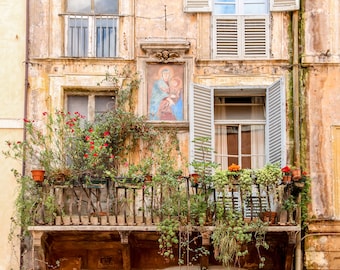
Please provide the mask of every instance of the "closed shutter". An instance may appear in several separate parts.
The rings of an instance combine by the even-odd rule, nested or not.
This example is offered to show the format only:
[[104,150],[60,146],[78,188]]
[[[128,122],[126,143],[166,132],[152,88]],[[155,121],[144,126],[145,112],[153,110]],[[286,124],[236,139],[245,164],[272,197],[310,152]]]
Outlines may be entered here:
[[264,59],[269,57],[269,20],[268,16],[215,16],[213,19],[213,25],[214,33],[213,38],[214,58],[245,59],[252,59],[259,58]]
[[283,78],[273,84],[267,88],[266,99],[267,118],[266,129],[266,139],[267,151],[266,155],[268,163],[274,163],[279,162],[282,167],[285,163],[285,137],[286,133],[285,116],[285,98]]
[[267,19],[263,17],[253,18],[255,17],[244,17],[244,58],[252,57],[250,58],[258,57],[265,58],[268,54],[268,45],[269,41],[268,36],[268,28]]
[[300,0],[271,0],[270,3],[270,10],[273,11],[288,11],[299,10],[300,6]]
[[211,0],[184,0],[184,11],[187,12],[211,12],[212,10]]
[[214,30],[215,38],[214,36],[215,48],[215,57],[219,58],[220,57],[239,57],[239,46],[240,42],[239,35],[239,29],[238,25],[239,25],[237,18],[221,17],[215,17],[214,22],[214,26],[215,32]]
[[[213,93],[212,89],[198,85],[193,85],[193,89],[191,89],[190,94],[190,109],[189,107],[190,115],[190,161],[197,161],[201,162],[206,161],[210,162],[214,160],[213,153],[214,140],[213,115]],[[205,138],[206,140],[195,142],[198,138]],[[202,147],[206,150],[208,151],[202,151]]]

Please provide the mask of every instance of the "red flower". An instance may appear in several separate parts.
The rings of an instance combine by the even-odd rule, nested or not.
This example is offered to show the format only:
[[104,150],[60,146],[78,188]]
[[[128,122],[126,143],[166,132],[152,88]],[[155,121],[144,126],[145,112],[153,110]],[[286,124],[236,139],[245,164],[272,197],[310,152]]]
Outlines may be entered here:
[[110,132],[109,131],[105,131],[103,135],[105,137],[110,135]]
[[25,118],[24,121],[26,123],[32,122],[31,121]]
[[93,128],[90,128],[89,131],[91,134],[93,132]]
[[281,171],[285,173],[289,173],[291,169],[290,168],[289,166],[286,166],[282,168]]
[[84,157],[87,158],[88,158],[88,154],[84,154]]
[[94,153],[93,156],[96,157],[99,155],[96,153]]
[[87,141],[89,141],[90,140],[90,136],[86,136],[85,139]]
[[102,146],[107,147],[108,145],[108,143],[104,143],[104,145]]

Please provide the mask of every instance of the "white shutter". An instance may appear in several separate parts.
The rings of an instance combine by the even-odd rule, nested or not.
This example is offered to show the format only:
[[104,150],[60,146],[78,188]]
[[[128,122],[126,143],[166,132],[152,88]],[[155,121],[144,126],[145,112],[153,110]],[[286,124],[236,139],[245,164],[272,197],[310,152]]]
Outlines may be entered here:
[[300,0],[270,0],[270,10],[273,11],[288,11],[299,10],[300,6]]
[[267,112],[266,115],[267,119],[266,128],[266,157],[268,163],[273,163],[280,162],[282,167],[285,163],[285,148],[286,126],[285,119],[286,121],[285,110],[285,93],[283,79],[280,79],[273,84],[267,88],[266,99],[266,108]]
[[[213,90],[209,88],[202,86],[198,85],[194,85],[190,92],[190,98],[189,102],[190,108],[189,107],[190,115],[190,161],[213,161],[213,155],[214,137],[213,114]],[[194,140],[198,138],[209,138],[209,140],[205,141],[203,146],[208,149],[210,149],[208,153],[203,153],[201,143],[194,143]]]
[[267,17],[257,17],[251,16],[253,17],[244,17],[244,45],[243,47],[244,51],[243,53],[245,58],[252,58],[256,57],[265,58],[268,56],[268,42],[269,44],[268,31],[269,27],[267,21]]
[[212,0],[184,0],[184,11],[187,12],[211,12],[212,10]]
[[239,23],[237,17],[228,17],[224,16],[222,17],[216,16],[214,19],[214,36],[213,40],[215,44],[214,45],[214,57],[217,58],[223,57],[236,58],[239,56],[240,39],[239,30],[240,32]]

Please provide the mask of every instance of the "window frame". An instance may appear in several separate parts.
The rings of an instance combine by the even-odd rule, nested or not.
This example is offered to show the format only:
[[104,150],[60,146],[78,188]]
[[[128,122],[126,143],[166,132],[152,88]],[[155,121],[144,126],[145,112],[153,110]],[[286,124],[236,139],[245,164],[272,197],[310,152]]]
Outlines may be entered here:
[[[65,40],[64,55],[67,57],[86,57],[107,58],[111,58],[118,57],[119,47],[119,1],[117,0],[117,12],[111,13],[95,13],[95,9],[94,2],[91,1],[91,6],[89,12],[68,11],[66,6],[66,13],[62,14],[64,19],[64,32]],[[76,38],[78,44],[85,43],[81,46],[84,47],[84,52],[73,53],[74,49],[72,45],[71,37],[74,37],[70,35],[71,28],[70,19],[81,20],[87,20],[87,38],[83,37],[84,40],[80,40],[80,38]],[[109,32],[109,42],[103,35],[98,44],[98,37],[100,35],[97,31],[98,27],[101,29],[99,30],[105,29],[106,37]],[[100,20],[106,20],[106,26],[98,26]],[[107,49],[104,45],[104,50],[99,50],[98,46],[100,46],[100,44],[108,44]],[[97,54],[102,51],[108,52],[102,56]],[[113,33],[111,38],[110,34],[113,28],[112,34]],[[112,47],[109,45],[113,44]],[[74,24],[77,25],[77,22]]]
[[[300,0],[269,0],[269,10],[273,12],[279,12],[290,11],[299,10],[300,8]],[[184,0],[183,7],[184,12],[212,12],[212,4],[213,0]]]
[[94,123],[96,114],[95,107],[95,98],[99,96],[104,96],[113,97],[115,105],[115,107],[113,110],[116,108],[116,101],[117,103],[115,91],[114,93],[111,89],[111,91],[107,91],[81,90],[68,90],[65,92],[64,99],[64,107],[66,111],[68,111],[68,107],[69,103],[68,104],[69,99],[67,99],[71,96],[86,96],[88,97],[88,101],[87,108],[88,114],[86,117],[87,120]]
[[[215,144],[214,105],[215,90],[219,87],[209,87],[192,83],[189,99],[190,105],[190,161],[202,161],[203,153],[200,152],[200,146],[194,140],[199,137],[204,137],[211,138],[206,143],[205,147],[212,149],[208,156],[205,154],[204,158],[209,161],[215,161],[215,156],[214,152]],[[281,78],[272,84],[263,88],[266,90],[266,114],[265,137],[265,163],[279,163],[283,166],[286,161],[286,107],[285,94],[284,79]],[[253,87],[248,87],[248,89],[255,89],[261,87],[255,86]],[[233,87],[232,90],[241,89],[241,87]],[[242,89],[247,89],[247,87],[242,87]],[[226,90],[228,87],[224,87]]]

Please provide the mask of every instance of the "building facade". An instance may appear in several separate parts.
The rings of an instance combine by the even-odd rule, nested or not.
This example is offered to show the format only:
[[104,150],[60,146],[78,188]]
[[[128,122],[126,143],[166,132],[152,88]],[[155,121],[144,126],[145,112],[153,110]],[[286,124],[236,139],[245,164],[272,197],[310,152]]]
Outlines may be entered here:
[[[27,39],[26,38],[26,7],[23,1],[2,1],[0,5],[3,15],[1,18],[1,47],[0,51],[1,67],[0,77],[1,85],[1,92],[0,133],[1,142],[11,139],[19,141],[23,141],[23,121],[25,108],[24,99],[25,101],[26,78],[25,74],[26,52]],[[10,221],[13,214],[13,208],[17,191],[17,184],[9,168],[15,168],[21,171],[21,166],[20,162],[2,159],[2,164],[3,172],[1,181],[3,184],[4,192],[0,197],[1,211],[0,218],[4,221],[0,226],[0,231],[2,236],[0,240],[1,249],[0,254],[0,269],[19,269],[20,261],[20,245],[18,241],[10,242],[8,237],[13,228]],[[2,142],[0,147],[1,151],[6,150],[6,145]],[[20,230],[16,229],[13,234],[20,234]]]
[[[299,225],[288,234],[282,226],[273,244],[279,249],[280,236],[286,244],[282,249],[290,254],[281,264],[280,269],[289,269],[294,264],[296,269],[337,269],[339,197],[338,179],[340,174],[338,162],[339,148],[339,121],[336,107],[337,93],[337,73],[339,68],[338,15],[340,7],[337,1],[279,0],[232,0],[228,1],[208,0],[193,1],[187,0],[163,1],[110,0],[90,1],[43,1],[38,2],[28,1],[28,80],[27,95],[19,95],[17,113],[25,115],[22,104],[26,104],[28,118],[39,118],[43,112],[64,111],[78,111],[90,120],[109,107],[115,92],[103,82],[110,75],[120,76],[127,67],[138,74],[140,81],[138,91],[134,93],[135,114],[146,116],[149,122],[156,126],[179,130],[177,134],[183,156],[191,162],[201,156],[194,138],[209,137],[208,146],[214,149],[209,157],[227,169],[232,162],[246,168],[259,168],[268,163],[302,167],[311,177],[311,202],[309,206],[309,220],[307,230],[301,234]],[[66,226],[31,226],[32,242],[24,251],[24,268],[43,269],[49,262],[67,258],[68,262],[61,265],[59,269],[92,269],[139,268],[168,267],[157,259],[143,260],[131,246],[140,245],[153,254],[152,243],[146,244],[142,240],[155,240],[155,234],[140,234],[139,230],[130,238],[124,230],[113,236],[99,226],[73,229]],[[65,242],[71,249],[60,250]],[[165,81],[168,86],[167,92],[162,90]],[[81,253],[74,252],[76,242]],[[112,237],[112,243],[107,243],[107,237]],[[94,247],[103,244],[103,250]],[[23,67],[19,74],[25,75]],[[59,253],[52,254],[55,247]]]

